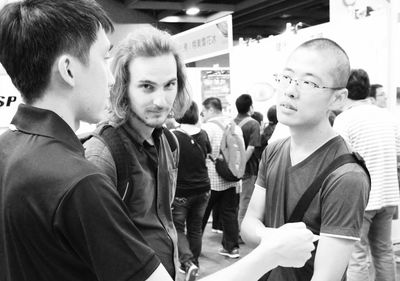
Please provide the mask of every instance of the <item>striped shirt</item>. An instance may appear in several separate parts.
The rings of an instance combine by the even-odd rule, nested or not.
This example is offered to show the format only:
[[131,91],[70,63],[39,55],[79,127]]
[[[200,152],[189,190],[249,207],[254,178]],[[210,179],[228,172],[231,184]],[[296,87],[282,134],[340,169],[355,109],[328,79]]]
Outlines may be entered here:
[[399,186],[397,174],[397,156],[400,155],[400,137],[398,123],[397,125],[395,119],[387,109],[380,108],[374,105],[359,102],[336,117],[334,124],[334,128],[364,159],[371,176],[371,190],[368,204],[366,210],[376,210],[388,206],[394,206],[399,204]]
[[[220,149],[220,144],[222,139],[223,133],[222,129],[218,125],[214,123],[208,121],[215,120],[227,126],[231,120],[230,118],[222,115],[219,116],[210,118],[207,122],[202,124],[202,129],[206,131],[208,135],[211,145],[211,155],[213,159],[217,159]],[[232,187],[236,187],[236,191],[240,193],[240,189],[241,185],[240,182],[229,182],[220,177],[217,173],[215,167],[214,163],[208,158],[206,164],[207,165],[211,186],[211,190],[218,191],[223,191],[228,189]],[[237,134],[242,134],[240,127]]]

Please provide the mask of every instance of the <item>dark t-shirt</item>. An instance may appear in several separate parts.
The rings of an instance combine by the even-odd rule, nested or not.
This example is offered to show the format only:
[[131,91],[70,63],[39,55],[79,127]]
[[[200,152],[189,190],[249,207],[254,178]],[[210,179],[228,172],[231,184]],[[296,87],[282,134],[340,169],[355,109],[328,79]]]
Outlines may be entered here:
[[[300,198],[318,174],[330,164],[334,159],[343,154],[351,152],[344,140],[339,135],[327,142],[305,159],[292,167],[290,157],[290,138],[274,142],[268,145],[262,157],[256,185],[266,188],[266,201],[264,223],[267,227],[279,227],[287,221]],[[323,183],[322,191],[317,194],[305,214],[303,221],[313,233],[347,239],[358,240],[363,219],[363,214],[368,201],[369,185],[369,178],[359,165],[352,163],[343,165],[329,175]],[[310,279],[298,277],[298,269],[280,267],[271,272],[270,280],[292,280],[304,281]],[[306,264],[305,268],[309,269],[309,272],[312,276],[315,252],[313,256]]]
[[107,183],[106,177],[84,158],[83,148],[73,131],[60,117],[53,112],[21,104],[12,122],[16,126],[15,130],[7,132],[0,136],[0,280],[19,281],[53,281],[142,280],[146,280],[160,264],[153,250],[148,247],[141,234],[131,221],[126,208],[116,191]]
[[180,156],[178,169],[176,197],[193,195],[208,191],[210,188],[210,181],[205,161],[207,154],[211,153],[211,146],[206,132],[202,130],[198,133],[191,136],[188,135],[179,129],[173,131],[178,140],[180,148]]
[[[247,122],[241,127],[245,144],[246,150],[248,146],[253,146],[256,148],[260,146],[260,138],[261,140],[260,131],[260,127],[259,123],[255,120],[251,118],[248,122]],[[246,164],[245,176],[257,175],[258,170],[258,166],[259,160],[256,154],[254,151],[252,155]],[[237,116],[234,120],[235,123],[238,124],[244,119],[249,116]]]

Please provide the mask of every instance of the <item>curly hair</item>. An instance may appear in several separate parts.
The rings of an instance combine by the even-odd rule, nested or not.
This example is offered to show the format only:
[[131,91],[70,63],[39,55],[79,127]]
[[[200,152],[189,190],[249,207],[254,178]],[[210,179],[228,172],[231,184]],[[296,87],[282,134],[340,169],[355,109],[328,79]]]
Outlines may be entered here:
[[129,118],[131,111],[129,101],[128,89],[130,81],[129,65],[131,61],[139,57],[154,57],[171,54],[174,56],[177,66],[177,73],[178,87],[177,94],[172,109],[172,114],[177,118],[181,117],[189,107],[192,99],[187,88],[185,66],[176,46],[173,41],[171,35],[165,31],[160,30],[152,26],[148,26],[136,30],[130,34],[119,44],[111,65],[111,69],[115,78],[115,82],[111,90],[110,97],[110,112],[109,121],[117,126],[123,124]]

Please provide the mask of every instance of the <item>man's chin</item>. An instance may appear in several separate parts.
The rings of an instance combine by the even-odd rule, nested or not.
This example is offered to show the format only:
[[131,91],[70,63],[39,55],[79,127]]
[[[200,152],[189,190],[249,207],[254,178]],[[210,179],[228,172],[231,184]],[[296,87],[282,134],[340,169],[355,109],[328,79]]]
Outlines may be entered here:
[[166,121],[166,117],[164,118],[157,118],[150,120],[145,120],[144,124],[145,123],[148,127],[154,128],[158,128],[162,127],[162,126],[165,122]]

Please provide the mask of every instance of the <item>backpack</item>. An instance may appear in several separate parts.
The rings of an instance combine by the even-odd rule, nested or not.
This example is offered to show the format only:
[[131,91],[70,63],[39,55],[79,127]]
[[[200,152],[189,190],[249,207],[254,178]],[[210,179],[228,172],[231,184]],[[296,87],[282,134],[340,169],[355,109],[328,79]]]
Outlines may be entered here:
[[226,126],[219,122],[215,120],[208,121],[220,126],[219,127],[223,130],[223,134],[220,145],[220,149],[219,154],[215,160],[210,156],[210,160],[214,162],[217,174],[225,180],[231,182],[236,182],[240,180],[243,176],[245,171],[246,165],[245,145],[244,142],[243,135],[237,133],[240,128],[252,118],[248,117],[241,121],[237,126],[233,120]]
[[[129,190],[129,186],[132,186],[129,168],[133,162],[130,157],[130,155],[127,150],[120,134],[113,126],[107,124],[100,127],[93,132],[86,136],[80,139],[81,143],[83,144],[88,140],[93,137],[95,137],[99,139],[106,145],[110,152],[114,161],[116,167],[117,177],[117,185],[116,187],[119,194],[123,201],[127,197]],[[174,134],[169,131],[170,130],[164,128],[163,132],[166,137],[172,152],[174,158],[174,162],[176,167],[178,166],[179,156],[179,149],[178,142]]]

